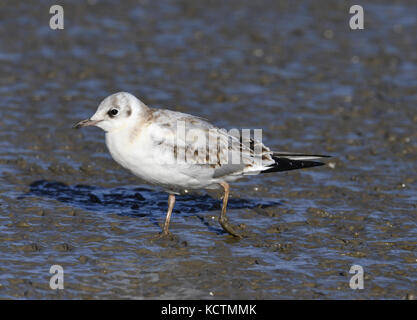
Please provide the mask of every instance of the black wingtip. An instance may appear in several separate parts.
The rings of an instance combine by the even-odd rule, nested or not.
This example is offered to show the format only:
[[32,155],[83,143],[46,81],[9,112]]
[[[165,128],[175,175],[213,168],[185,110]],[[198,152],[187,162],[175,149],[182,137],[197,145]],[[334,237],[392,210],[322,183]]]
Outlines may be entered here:
[[268,169],[261,172],[264,173],[277,172],[301,169],[313,167],[325,165],[325,163],[316,161],[306,160],[293,160],[286,158],[280,158],[274,157],[275,163]]

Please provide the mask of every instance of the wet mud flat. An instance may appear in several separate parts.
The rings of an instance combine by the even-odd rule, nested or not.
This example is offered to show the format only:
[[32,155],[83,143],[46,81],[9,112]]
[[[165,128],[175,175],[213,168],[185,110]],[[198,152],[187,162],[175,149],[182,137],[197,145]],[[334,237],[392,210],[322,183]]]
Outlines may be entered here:
[[[365,12],[365,31],[350,31],[349,26],[349,2],[319,1],[276,2],[269,1],[127,1],[117,4],[101,1],[76,1],[65,4],[65,30],[49,30],[49,2],[41,0],[40,4],[0,2],[0,108],[0,298],[37,299],[152,298],[257,299],[413,299],[417,293],[417,53],[417,5],[412,1],[363,1]],[[271,149],[330,154],[334,156],[326,166],[309,170],[263,175],[232,184],[228,217],[245,237],[239,241],[223,232],[217,221],[220,210],[220,192],[186,194],[178,198],[171,223],[172,238],[157,239],[165,217],[167,196],[134,177],[112,161],[105,147],[103,132],[93,128],[81,132],[70,129],[74,123],[91,115],[102,98],[119,90],[133,92],[149,105],[169,108],[201,116],[224,128],[263,128],[263,140]],[[64,269],[65,290],[50,290],[51,265],[61,265]],[[364,270],[364,290],[352,290],[349,286],[351,265],[361,265]]]

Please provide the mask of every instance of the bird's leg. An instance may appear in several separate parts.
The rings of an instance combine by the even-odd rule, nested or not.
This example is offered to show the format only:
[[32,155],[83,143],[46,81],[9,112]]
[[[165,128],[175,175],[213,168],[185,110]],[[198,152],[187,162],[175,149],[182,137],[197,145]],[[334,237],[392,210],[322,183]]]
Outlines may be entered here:
[[169,233],[168,229],[169,227],[170,220],[172,211],[174,207],[175,201],[175,195],[173,194],[169,194],[168,201],[168,209],[164,226],[163,231],[163,235],[168,235]]
[[228,183],[224,182],[220,183],[220,184],[224,189],[224,195],[223,200],[222,209],[221,213],[219,217],[219,222],[223,229],[230,234],[236,237],[241,238],[242,238],[242,236],[235,232],[233,228],[228,222],[226,216],[226,212],[229,194],[230,188]]

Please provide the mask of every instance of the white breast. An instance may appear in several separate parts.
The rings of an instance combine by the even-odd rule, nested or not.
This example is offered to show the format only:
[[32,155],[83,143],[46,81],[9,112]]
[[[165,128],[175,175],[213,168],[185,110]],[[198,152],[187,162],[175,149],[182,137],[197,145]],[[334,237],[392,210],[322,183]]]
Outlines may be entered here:
[[149,183],[160,186],[168,190],[203,188],[214,187],[210,186],[213,182],[209,177],[210,174],[199,171],[194,173],[189,169],[187,164],[179,164],[168,158],[174,156],[168,153],[152,144],[152,140],[149,138],[148,133],[145,128],[132,142],[129,136],[129,131],[121,131],[106,133],[106,144],[113,159],[119,164],[130,171],[136,176]]

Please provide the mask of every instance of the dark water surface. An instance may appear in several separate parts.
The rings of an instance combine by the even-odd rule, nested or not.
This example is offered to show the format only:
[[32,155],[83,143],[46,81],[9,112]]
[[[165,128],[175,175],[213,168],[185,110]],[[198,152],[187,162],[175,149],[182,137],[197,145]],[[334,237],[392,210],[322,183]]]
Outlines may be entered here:
[[[51,1],[0,1],[0,264],[0,298],[234,298],[257,299],[297,298],[344,299],[382,298],[396,299],[416,297],[417,284],[417,2],[410,1],[360,1],[365,10],[365,30],[352,32],[349,28],[349,1],[97,1],[61,1],[65,11],[65,30],[53,31],[49,27]],[[214,192],[178,197],[171,224],[172,239],[156,239],[165,217],[167,196],[140,181],[111,160],[104,143],[104,133],[97,128],[75,131],[70,128],[77,121],[91,116],[103,97],[121,90],[133,93],[152,106],[169,108],[201,116],[224,128],[263,128],[263,142],[277,150],[333,154],[334,158],[325,167],[255,177],[233,184],[228,216],[246,237],[238,242],[223,232],[216,220],[220,210],[220,193]],[[65,271],[65,289],[57,292],[49,288],[50,266],[60,264]],[[364,290],[350,290],[350,266],[361,265],[365,272]]]

